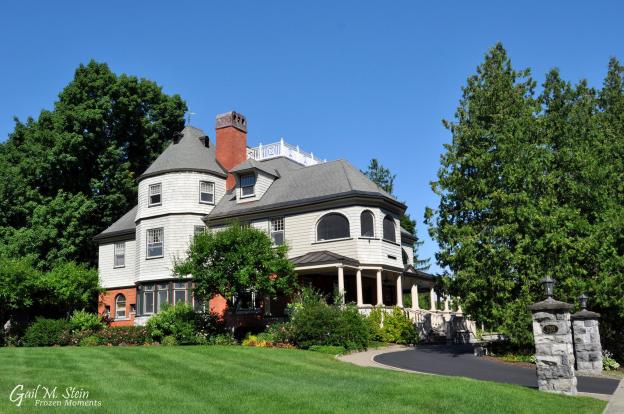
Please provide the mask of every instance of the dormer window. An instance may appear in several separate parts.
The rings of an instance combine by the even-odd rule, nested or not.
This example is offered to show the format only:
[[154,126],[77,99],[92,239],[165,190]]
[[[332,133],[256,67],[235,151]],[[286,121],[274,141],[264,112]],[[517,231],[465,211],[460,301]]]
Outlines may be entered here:
[[148,204],[151,208],[153,206],[157,206],[161,205],[162,200],[161,195],[161,183],[156,183],[158,184],[151,184],[149,187],[149,197]]
[[256,175],[252,173],[253,174],[246,174],[240,176],[240,184],[241,198],[247,197],[251,197],[255,195],[255,191]]
[[214,183],[206,181],[200,181],[200,198],[199,202],[203,204],[214,204]]

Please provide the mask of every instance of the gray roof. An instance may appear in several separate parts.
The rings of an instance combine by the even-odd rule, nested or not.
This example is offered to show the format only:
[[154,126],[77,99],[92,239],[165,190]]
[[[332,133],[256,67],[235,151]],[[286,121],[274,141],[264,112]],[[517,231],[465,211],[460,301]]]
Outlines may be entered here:
[[296,266],[307,266],[323,264],[327,264],[339,262],[345,264],[350,264],[356,266],[360,263],[356,260],[339,254],[328,251],[319,251],[317,252],[312,252],[290,259],[291,262]]
[[134,234],[136,227],[135,220],[138,206],[134,206],[134,207],[101,233],[94,237],[95,240],[111,237],[124,234]]
[[259,200],[245,203],[237,203],[234,192],[227,193],[206,218],[210,219],[224,218],[277,208],[314,203],[335,198],[339,196],[370,196],[382,198],[404,209],[404,205],[371,181],[360,171],[345,160],[339,160],[305,167],[286,158],[276,158],[258,162],[262,167],[271,170],[276,170],[280,177],[273,182],[266,192]]
[[206,146],[203,141],[207,140],[210,143],[208,136],[200,129],[190,126],[186,126],[181,133],[181,138],[168,146],[165,150],[139,178],[140,179],[163,173],[177,171],[193,171],[208,172],[219,176],[226,177],[228,172],[216,161],[215,149],[213,145]]
[[266,164],[255,160],[250,158],[231,169],[230,172],[237,173],[256,169],[257,170],[262,171],[274,177],[280,177],[279,173],[276,169],[272,168]]

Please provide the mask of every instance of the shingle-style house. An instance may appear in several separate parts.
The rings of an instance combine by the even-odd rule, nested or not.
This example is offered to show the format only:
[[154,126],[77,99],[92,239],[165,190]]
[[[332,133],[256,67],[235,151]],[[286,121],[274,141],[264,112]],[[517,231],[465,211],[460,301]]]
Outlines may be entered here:
[[[302,281],[327,293],[342,291],[346,302],[355,302],[365,314],[375,305],[403,306],[403,294],[411,294],[413,306],[407,310],[417,323],[429,318],[429,327],[436,325],[434,319],[449,320],[456,313],[449,311],[447,301],[444,311],[436,311],[434,299],[430,310],[420,310],[416,299],[419,291],[428,290],[433,298],[433,277],[413,268],[414,237],[400,227],[399,218],[407,207],[382,190],[357,169],[344,160],[324,162],[314,156],[284,142],[252,148],[247,147],[247,121],[242,115],[231,112],[217,116],[215,143],[200,129],[188,125],[138,179],[138,204],[98,236],[100,284],[106,291],[101,298],[99,311],[110,315],[116,325],[142,324],[165,303],[184,302],[198,306],[192,294],[192,280],[181,281],[171,276],[175,257],[183,257],[194,234],[208,229],[218,229],[234,219],[265,230],[276,244],[287,243],[290,257]],[[281,315],[285,302],[250,296],[243,306],[250,312],[262,315]],[[223,312],[224,300],[215,297],[209,305],[213,311]]]

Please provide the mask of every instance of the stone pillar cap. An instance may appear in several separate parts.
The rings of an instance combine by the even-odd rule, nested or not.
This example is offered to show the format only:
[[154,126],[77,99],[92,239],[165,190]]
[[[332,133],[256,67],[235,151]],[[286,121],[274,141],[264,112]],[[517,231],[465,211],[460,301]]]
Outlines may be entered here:
[[573,306],[567,303],[555,300],[550,297],[540,302],[538,302],[528,306],[528,309],[533,312],[558,310],[565,311],[570,311]]
[[600,318],[600,314],[595,312],[589,311],[585,309],[571,315],[572,320],[573,319],[580,320],[599,319]]

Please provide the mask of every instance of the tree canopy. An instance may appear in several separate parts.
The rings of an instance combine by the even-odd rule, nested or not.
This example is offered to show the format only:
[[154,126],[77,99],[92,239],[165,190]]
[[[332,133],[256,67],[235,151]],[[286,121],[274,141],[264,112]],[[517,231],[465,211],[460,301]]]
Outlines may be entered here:
[[[604,329],[622,334],[624,312],[624,128],[624,70],[617,60],[612,59],[602,89],[596,90],[583,81],[575,85],[563,80],[556,69],[548,73],[539,94],[529,69],[515,70],[502,44],[497,44],[486,55],[484,61],[468,79],[453,121],[443,121],[452,135],[452,142],[446,145],[437,179],[431,186],[440,199],[437,209],[428,209],[426,216],[431,235],[441,246],[436,258],[440,265],[449,269],[452,280],[449,288],[454,295],[461,297],[464,309],[475,318],[503,331],[517,344],[531,343],[530,315],[525,306],[542,298],[541,278],[548,274],[558,280],[554,292],[558,299],[574,303],[582,292],[592,296],[594,310],[613,316]],[[616,347],[613,335],[607,335],[607,346]]]
[[174,267],[174,273],[181,277],[191,275],[195,284],[194,293],[205,303],[216,295],[221,295],[227,302],[229,312],[236,313],[239,300],[251,291],[257,295],[275,298],[279,294],[290,294],[297,285],[297,280],[293,265],[287,258],[287,245],[272,247],[272,241],[264,231],[250,226],[245,226],[238,223],[233,223],[224,229],[216,231],[208,231],[195,236],[188,250],[186,259],[177,261]]
[[115,75],[106,64],[93,61],[79,66],[72,81],[62,90],[52,110],[42,110],[37,120],[30,118],[24,123],[16,119],[16,126],[6,142],[0,145],[0,256],[28,256],[36,259],[37,267],[50,270],[58,262],[74,260],[80,263],[95,264],[96,252],[92,238],[131,208],[136,202],[136,179],[165,148],[173,134],[183,128],[186,105],[178,95],[168,96],[155,82],[126,75]]

